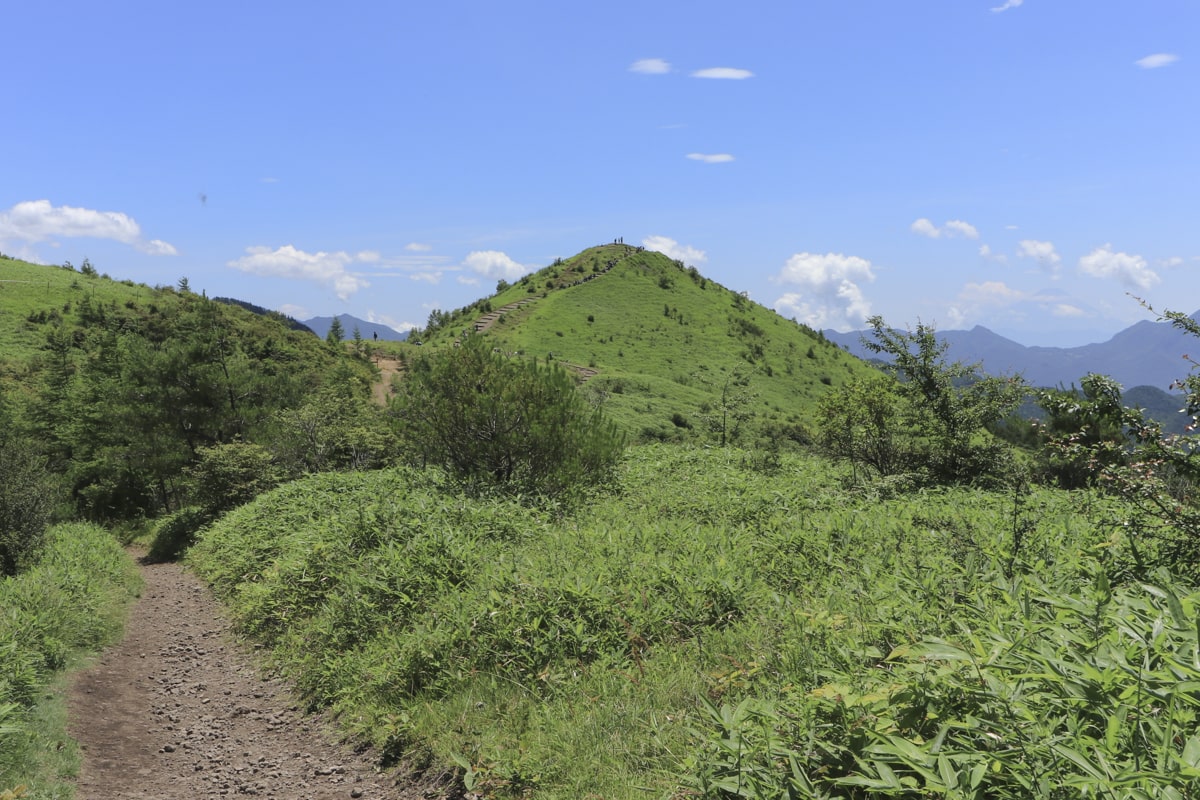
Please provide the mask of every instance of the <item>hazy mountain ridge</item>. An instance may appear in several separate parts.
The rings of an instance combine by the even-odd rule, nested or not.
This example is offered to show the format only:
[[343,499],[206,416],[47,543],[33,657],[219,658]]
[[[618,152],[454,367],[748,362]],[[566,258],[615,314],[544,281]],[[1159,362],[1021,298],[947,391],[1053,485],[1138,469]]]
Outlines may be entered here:
[[[1032,386],[1049,387],[1078,385],[1079,379],[1090,372],[1109,375],[1127,389],[1139,386],[1148,386],[1166,392],[1173,382],[1187,374],[1188,366],[1182,356],[1198,348],[1195,339],[1166,322],[1140,321],[1103,342],[1068,348],[1022,345],[981,326],[968,330],[938,331],[938,338],[948,343],[947,356],[951,359],[971,363],[980,362],[988,375],[1021,374]],[[825,336],[854,354],[869,359],[878,357],[861,344],[866,331],[842,333],[826,329]],[[1200,317],[1199,311],[1192,318]]]
[[[373,339],[376,334],[379,339],[389,341],[407,341],[408,332],[401,333],[388,326],[363,320],[348,314],[340,314],[336,317],[340,322],[344,332],[344,337],[348,340],[352,338],[356,326],[364,339]],[[303,324],[321,338],[326,336],[332,324],[334,317],[330,316],[318,316],[303,321]]]

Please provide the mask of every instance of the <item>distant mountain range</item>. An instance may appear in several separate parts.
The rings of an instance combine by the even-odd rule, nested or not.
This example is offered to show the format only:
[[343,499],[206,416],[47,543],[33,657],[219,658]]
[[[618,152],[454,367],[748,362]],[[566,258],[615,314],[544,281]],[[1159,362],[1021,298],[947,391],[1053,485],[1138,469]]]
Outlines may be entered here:
[[[336,317],[343,327],[345,338],[349,341],[353,336],[353,331],[357,328],[364,339],[371,340],[377,335],[378,339],[390,341],[405,341],[408,334],[399,332],[388,326],[359,319],[349,314],[341,314]],[[313,331],[318,337],[325,338],[332,324],[334,317],[315,317],[303,321],[304,325]]]
[[[1187,375],[1189,366],[1183,359],[1184,354],[1200,352],[1200,342],[1166,322],[1141,321],[1119,332],[1106,342],[1067,348],[1022,345],[980,326],[967,330],[938,331],[937,336],[948,344],[946,354],[949,359],[969,363],[981,363],[985,372],[992,375],[1021,374],[1032,386],[1049,387],[1078,385],[1080,378],[1091,372],[1109,375],[1127,389],[1146,385],[1166,392],[1174,381]],[[854,354],[867,359],[879,357],[862,345],[863,331],[844,333],[826,330],[824,336]],[[1192,318],[1200,319],[1199,311]]]

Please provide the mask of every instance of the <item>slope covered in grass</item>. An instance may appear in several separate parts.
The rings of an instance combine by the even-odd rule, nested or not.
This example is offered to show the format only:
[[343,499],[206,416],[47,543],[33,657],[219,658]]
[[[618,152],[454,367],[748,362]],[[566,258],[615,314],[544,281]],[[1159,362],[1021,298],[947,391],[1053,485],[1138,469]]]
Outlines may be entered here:
[[587,250],[530,275],[457,316],[423,340],[423,348],[448,347],[489,310],[495,311],[523,300],[533,301],[505,314],[484,331],[503,351],[568,365],[588,379],[585,390],[603,401],[612,417],[634,435],[654,439],[697,438],[739,433],[752,440],[770,428],[800,435],[799,428],[810,425],[817,402],[829,389],[874,369],[825,340],[821,334],[782,317],[657,252],[643,251],[624,245],[605,245]]
[[119,282],[97,274],[87,275],[66,267],[39,265],[0,256],[0,366],[26,363],[38,352],[45,340],[45,325],[77,319],[78,302],[84,298],[98,307],[148,301],[157,291],[131,281]]
[[825,460],[788,454],[776,472],[756,471],[754,456],[735,450],[699,450],[654,446],[634,448],[622,472],[621,489],[569,514],[535,511],[512,502],[443,496],[426,473],[405,470],[313,477],[281,488],[230,514],[206,531],[189,557],[230,606],[241,629],[271,644],[277,662],[317,706],[332,706],[350,728],[414,767],[456,765],[466,785],[503,797],[665,796],[709,770],[716,758],[695,759],[707,747],[705,699],[733,705],[750,696],[770,703],[807,695],[834,680],[871,681],[893,649],[930,636],[957,636],[959,603],[1009,569],[1035,568],[1046,581],[1075,582],[1080,554],[1102,536],[1087,506],[1081,512],[1077,496],[1043,490],[1018,497],[961,488],[889,499],[847,493]]

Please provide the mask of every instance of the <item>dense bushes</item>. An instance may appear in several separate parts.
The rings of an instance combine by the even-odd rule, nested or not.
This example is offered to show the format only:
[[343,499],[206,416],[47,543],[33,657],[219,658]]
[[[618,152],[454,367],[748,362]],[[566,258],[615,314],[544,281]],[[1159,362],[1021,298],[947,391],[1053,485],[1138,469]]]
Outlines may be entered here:
[[[350,727],[395,756],[462,764],[474,787],[497,796],[636,796],[635,785],[669,796],[683,775],[718,768],[700,698],[735,709],[745,697],[772,711],[843,674],[851,681],[889,670],[888,653],[927,636],[949,639],[959,630],[958,604],[993,579],[986,566],[996,561],[1017,574],[1033,565],[1057,586],[1077,580],[1079,549],[1093,546],[1102,535],[1066,494],[1037,492],[1020,500],[967,488],[927,491],[886,501],[844,489],[826,462],[783,452],[771,472],[748,468],[746,452],[650,446],[635,448],[620,467],[620,488],[573,509],[550,514],[509,499],[447,495],[429,472],[407,469],[313,476],[267,493],[206,529],[189,557],[231,607],[239,627],[273,646],[276,663],[293,676],[314,705],[334,707]],[[798,747],[789,716],[771,734],[785,749]],[[686,766],[688,753],[702,754],[702,765]]]
[[0,577],[14,574],[29,563],[37,554],[58,493],[57,483],[48,471],[45,457],[41,456],[30,441],[12,434],[0,428]]
[[934,483],[983,483],[1004,477],[1008,462],[1005,447],[986,431],[1019,406],[1025,386],[1018,378],[983,377],[980,366],[945,361],[946,343],[938,341],[933,327],[919,323],[915,331],[902,332],[887,328],[880,316],[869,319],[874,340],[864,340],[865,347],[890,359],[885,367],[896,375],[897,382],[869,379],[853,381],[825,397],[819,407],[820,441],[829,453],[884,477],[909,470]]
[[1113,587],[1098,563],[1085,558],[1077,575],[1047,581],[1032,575],[1007,580],[996,574],[975,586],[954,613],[951,629],[942,637],[902,644],[867,669],[830,671],[822,685],[772,701],[748,700],[719,708],[708,705],[708,740],[694,762],[691,783],[703,798],[986,798],[1190,798],[1200,780],[1200,672],[1197,620],[1200,594],[1161,573],[1154,584]]
[[415,457],[422,463],[439,465],[464,486],[473,490],[492,488],[529,495],[558,496],[580,488],[604,482],[612,474],[625,442],[616,427],[578,393],[572,379],[558,366],[511,359],[491,350],[482,337],[467,336],[459,348],[415,361],[395,404],[396,413]]

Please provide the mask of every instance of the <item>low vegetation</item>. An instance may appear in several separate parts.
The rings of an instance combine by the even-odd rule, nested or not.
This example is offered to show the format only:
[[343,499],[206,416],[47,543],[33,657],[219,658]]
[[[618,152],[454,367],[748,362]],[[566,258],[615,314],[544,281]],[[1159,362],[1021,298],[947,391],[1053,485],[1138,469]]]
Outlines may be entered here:
[[752,468],[752,452],[638,447],[621,470],[620,489],[563,516],[513,503],[441,496],[429,474],[405,469],[365,475],[316,476],[281,488],[228,515],[204,533],[189,558],[230,606],[241,628],[273,646],[277,665],[298,682],[315,706],[332,706],[348,726],[411,767],[458,763],[466,785],[494,796],[629,797],[694,789],[719,798],[733,762],[774,775],[776,789],[788,781],[768,747],[736,757],[723,747],[713,710],[742,706],[762,710],[736,720],[748,742],[771,720],[773,748],[798,747],[825,727],[799,728],[789,703],[834,702],[836,683],[870,697],[905,652],[932,638],[957,641],[973,607],[1015,581],[1064,602],[1096,582],[1085,566],[1101,551],[1113,566],[1129,555],[1105,523],[1105,501],[1095,494],[1080,513],[1078,496],[1045,490],[1010,495],[967,488],[931,490],[887,500],[845,488],[823,459],[789,455],[769,474]]
[[76,766],[61,714],[49,709],[62,701],[46,691],[56,672],[112,640],[120,632],[122,608],[139,586],[133,565],[109,531],[91,524],[70,524],[51,527],[35,559],[18,575],[0,579],[0,791],[26,785],[32,797],[71,797],[71,786],[60,783]]

